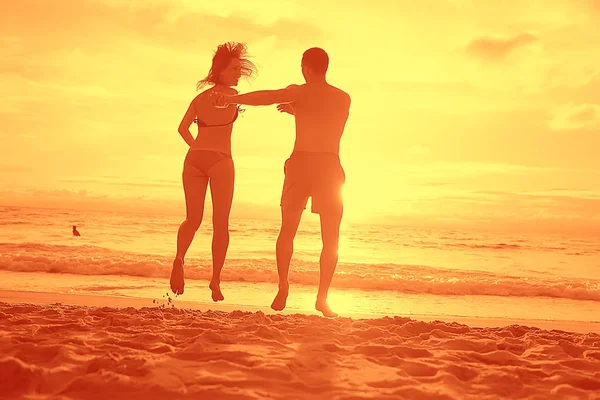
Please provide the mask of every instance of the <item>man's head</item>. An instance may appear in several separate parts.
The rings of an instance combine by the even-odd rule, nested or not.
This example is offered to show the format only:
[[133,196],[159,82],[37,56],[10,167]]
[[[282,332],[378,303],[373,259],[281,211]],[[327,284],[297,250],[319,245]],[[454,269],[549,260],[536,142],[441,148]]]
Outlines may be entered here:
[[329,60],[328,54],[323,49],[316,47],[306,50],[303,54],[301,66],[304,78],[308,81],[318,78],[324,79],[328,68]]

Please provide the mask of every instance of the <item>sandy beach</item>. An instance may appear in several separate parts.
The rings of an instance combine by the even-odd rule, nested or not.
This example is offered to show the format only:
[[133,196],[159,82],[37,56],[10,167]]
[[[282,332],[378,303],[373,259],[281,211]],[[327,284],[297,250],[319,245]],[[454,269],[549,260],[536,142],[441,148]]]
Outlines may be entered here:
[[266,310],[249,312],[196,303],[196,310],[181,302],[156,301],[149,307],[146,299],[128,299],[106,296],[1,291],[0,296],[0,377],[0,397],[8,399],[164,399],[493,399],[504,398],[527,399],[600,399],[600,335],[596,333],[577,333],[554,329],[545,330],[521,325],[476,328],[460,323],[444,321],[426,321],[402,317],[325,319],[316,315],[296,314],[277,315]]
[[[396,250],[392,242],[385,251],[400,260],[414,252],[414,264],[373,263],[365,258],[341,264],[328,299],[341,318],[324,319],[314,309],[318,273],[314,254],[299,252],[302,257],[295,261],[287,309],[278,314],[269,308],[277,287],[270,237],[251,230],[241,236],[223,274],[224,303],[212,303],[208,286],[208,256],[199,250],[189,261],[185,294],[176,298],[169,294],[170,248],[173,242],[168,230],[144,240],[157,246],[152,252],[131,232],[121,232],[126,215],[90,215],[102,228],[90,240],[73,243],[49,232],[59,231],[59,221],[50,211],[34,210],[29,218],[20,210],[12,211],[11,229],[0,232],[0,298],[0,399],[297,399],[600,399],[600,308],[596,242],[560,239],[519,242],[517,238],[481,237],[465,240],[461,234],[450,239],[440,236],[433,251],[422,246],[429,234],[413,232],[412,246]],[[169,219],[153,217],[144,222],[144,232],[167,223]],[[381,247],[382,240],[371,243],[356,241],[365,254]],[[22,242],[30,232],[41,232],[32,242]],[[466,256],[461,249],[469,242]],[[410,238],[397,236],[399,243]],[[391,233],[381,230],[381,238]],[[240,224],[238,232],[248,231]]]
[[0,186],[0,400],[503,400],[600,400],[600,156],[600,28],[600,1],[359,1],[21,0],[2,2],[0,84]]

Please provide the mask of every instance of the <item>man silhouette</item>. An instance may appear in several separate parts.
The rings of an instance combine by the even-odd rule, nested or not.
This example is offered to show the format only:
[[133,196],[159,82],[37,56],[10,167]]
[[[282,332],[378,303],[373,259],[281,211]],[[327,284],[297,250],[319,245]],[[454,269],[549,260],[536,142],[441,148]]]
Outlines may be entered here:
[[327,83],[326,77],[329,61],[327,53],[322,48],[311,48],[304,52],[301,67],[306,83],[302,85],[291,85],[284,89],[256,91],[240,95],[215,94],[213,104],[219,108],[233,103],[253,106],[278,104],[278,110],[295,116],[296,136],[293,152],[284,165],[285,176],[281,200],[282,223],[276,246],[276,253],[279,281],[279,290],[271,306],[276,311],[284,310],[289,290],[288,274],[293,251],[293,243],[301,218],[309,197],[312,197],[312,212],[320,215],[322,246],[320,260],[320,280],[315,308],[328,317],[337,317],[327,303],[328,292],[338,260],[339,231],[343,212],[343,204],[341,190],[345,180],[345,174],[339,159],[340,142],[349,114],[351,99],[347,93]]

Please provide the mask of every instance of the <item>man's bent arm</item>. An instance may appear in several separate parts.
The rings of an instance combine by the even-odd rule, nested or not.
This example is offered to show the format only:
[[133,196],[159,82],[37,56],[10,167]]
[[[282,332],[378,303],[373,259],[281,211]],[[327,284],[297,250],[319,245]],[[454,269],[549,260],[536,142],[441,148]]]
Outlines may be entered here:
[[256,91],[240,95],[225,96],[226,102],[230,104],[236,104],[256,106],[264,106],[276,104],[291,103],[297,99],[299,86],[297,85],[291,85],[286,88],[278,90],[266,90]]

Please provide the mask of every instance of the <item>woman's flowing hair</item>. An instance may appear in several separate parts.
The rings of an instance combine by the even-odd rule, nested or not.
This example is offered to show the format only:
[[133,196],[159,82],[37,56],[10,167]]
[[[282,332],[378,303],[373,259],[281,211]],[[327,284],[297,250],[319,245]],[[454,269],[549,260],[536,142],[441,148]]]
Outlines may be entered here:
[[241,67],[240,71],[242,76],[247,78],[254,77],[257,73],[257,67],[248,59],[247,48],[246,44],[235,42],[229,42],[219,45],[212,59],[212,65],[207,76],[196,84],[197,91],[209,84],[215,85],[219,83],[219,78],[220,74],[229,64],[231,60],[235,58],[239,59],[241,63]]

